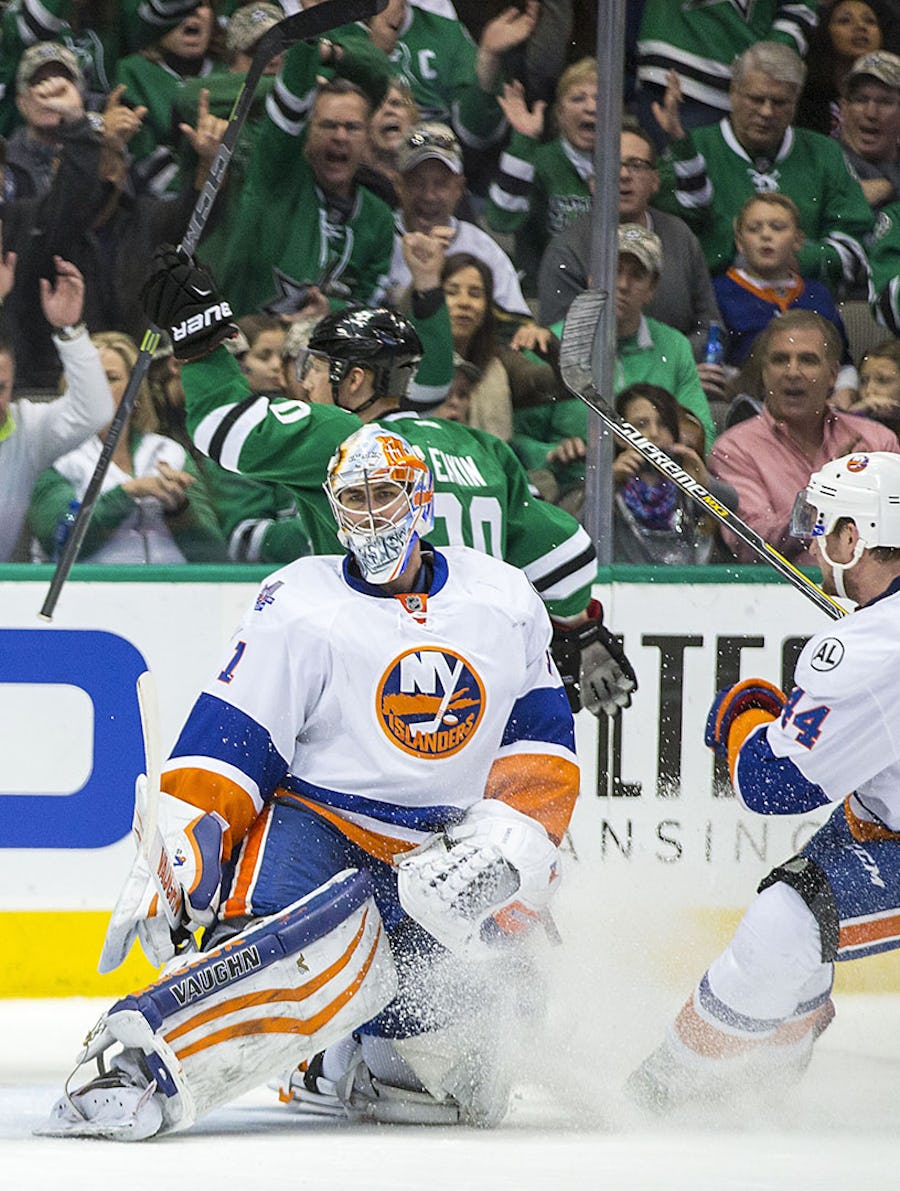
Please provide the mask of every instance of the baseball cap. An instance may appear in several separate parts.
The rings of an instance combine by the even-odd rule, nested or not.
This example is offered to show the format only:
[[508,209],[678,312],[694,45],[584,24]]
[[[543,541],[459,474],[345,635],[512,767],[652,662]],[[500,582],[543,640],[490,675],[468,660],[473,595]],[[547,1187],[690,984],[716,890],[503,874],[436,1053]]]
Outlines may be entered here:
[[398,153],[398,166],[400,173],[407,173],[424,161],[429,159],[441,161],[453,173],[460,176],[463,172],[463,160],[459,142],[449,125],[437,122],[423,122],[410,129],[406,135]]
[[84,79],[76,56],[72,50],[58,42],[44,41],[30,46],[21,56],[17,70],[17,90],[20,92],[31,85],[32,80],[39,70],[49,64],[56,64],[64,70],[80,90],[84,90]]
[[635,256],[650,273],[660,274],[663,260],[662,244],[658,236],[641,225],[633,223],[619,225],[618,232],[618,251],[620,256],[627,254]]
[[851,84],[854,80],[863,76],[871,77],[889,87],[900,89],[900,56],[886,51],[874,51],[856,58],[845,79],[844,88],[845,94],[850,88]]
[[226,50],[230,55],[251,50],[261,36],[282,19],[283,11],[273,3],[259,2],[245,5],[235,10],[228,22],[226,34]]

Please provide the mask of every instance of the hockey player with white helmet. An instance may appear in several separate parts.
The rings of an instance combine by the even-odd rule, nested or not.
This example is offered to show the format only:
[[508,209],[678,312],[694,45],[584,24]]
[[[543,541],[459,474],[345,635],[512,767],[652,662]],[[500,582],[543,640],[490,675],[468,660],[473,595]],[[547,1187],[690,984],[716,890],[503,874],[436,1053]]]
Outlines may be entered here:
[[874,452],[852,454],[832,461],[813,474],[793,507],[792,534],[807,539],[822,571],[825,591],[856,603],[855,611],[810,639],[795,668],[795,685],[788,696],[765,679],[747,679],[718,693],[707,720],[706,743],[729,764],[735,792],[745,807],[759,814],[799,814],[837,803],[828,820],[800,851],[767,875],[726,950],[714,960],[669,1028],[661,1046],[629,1077],[630,1096],[651,1110],[664,1111],[693,1100],[725,1101],[750,1088],[769,1096],[793,1084],[807,1068],[815,1040],[835,1015],[831,995],[834,964],[900,947],[900,732],[896,715],[900,681],[900,454]]
[[[178,1130],[257,1083],[314,1061],[342,1112],[378,1120],[494,1125],[505,1115],[508,1087],[497,1050],[534,994],[526,942],[558,886],[558,848],[579,791],[573,716],[550,654],[551,625],[543,604],[521,571],[470,547],[435,548],[425,539],[433,520],[433,480],[420,452],[393,430],[370,424],[339,445],[328,466],[325,489],[348,555],[303,557],[269,576],[192,709],[161,775],[160,821],[183,893],[189,929],[205,924],[201,953],[177,955],[152,986],[113,1005],[89,1035],[79,1066],[96,1061],[99,1073],[81,1087],[73,1075],[54,1110],[48,1133],[135,1139]],[[136,932],[157,960],[173,955],[160,909],[136,881],[131,922],[121,899],[111,927],[114,953]]]

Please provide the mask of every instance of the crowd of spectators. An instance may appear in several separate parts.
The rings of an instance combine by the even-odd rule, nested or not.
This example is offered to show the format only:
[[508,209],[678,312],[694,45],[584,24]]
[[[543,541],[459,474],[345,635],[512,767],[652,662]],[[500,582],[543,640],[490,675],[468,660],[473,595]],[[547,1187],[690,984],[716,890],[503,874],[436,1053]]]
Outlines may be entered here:
[[[589,412],[562,384],[557,361],[562,324],[574,296],[591,285],[595,137],[620,137],[615,402],[618,411],[778,549],[805,564],[786,527],[794,492],[829,458],[855,450],[900,450],[900,19],[882,0],[758,0],[754,5],[673,5],[664,0],[629,2],[621,125],[597,129],[598,90],[606,86],[585,36],[594,18],[580,0],[533,0],[511,7],[436,0],[391,0],[379,15],[292,47],[268,65],[197,251],[235,307],[242,334],[230,344],[252,389],[278,398],[306,396],[295,363],[318,319],[349,303],[394,306],[413,317],[426,352],[409,400],[428,416],[460,421],[507,441],[528,473],[534,495],[581,514]],[[0,452],[0,562],[53,559],[65,538],[146,328],[139,288],[154,248],[184,233],[260,37],[301,0],[11,0],[0,6]],[[187,437],[178,364],[164,344],[155,359],[98,501],[81,560],[285,562],[311,549],[302,518],[285,490],[225,472],[200,454]],[[751,559],[631,448],[618,447],[612,471],[615,560],[693,564]],[[707,351],[714,334],[725,351]]]

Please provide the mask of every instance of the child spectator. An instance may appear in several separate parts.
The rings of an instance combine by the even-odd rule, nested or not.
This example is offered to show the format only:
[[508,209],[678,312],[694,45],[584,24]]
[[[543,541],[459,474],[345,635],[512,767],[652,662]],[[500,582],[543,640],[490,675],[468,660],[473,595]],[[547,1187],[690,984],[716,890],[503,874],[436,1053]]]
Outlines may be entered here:
[[470,424],[470,413],[472,393],[473,389],[481,378],[481,369],[455,352],[453,356],[454,370],[450,390],[444,401],[429,411],[429,416],[468,425]]
[[859,365],[859,399],[848,407],[848,412],[865,416],[882,423],[900,436],[900,339],[891,338],[868,350],[863,356]]
[[285,324],[277,316],[264,314],[245,316],[237,321],[241,334],[236,340],[229,342],[239,345],[239,349],[232,347],[252,392],[283,395],[285,391],[282,357],[287,331]]
[[855,397],[857,376],[850,360],[846,331],[829,289],[821,282],[799,276],[796,256],[804,241],[797,205],[789,196],[775,192],[757,194],[744,201],[734,221],[734,236],[739,262],[712,280],[717,302],[729,335],[726,363],[738,367],[743,365],[757,336],[773,318],[793,308],[814,310],[836,325],[844,346],[843,367],[836,382],[834,400],[845,405]]

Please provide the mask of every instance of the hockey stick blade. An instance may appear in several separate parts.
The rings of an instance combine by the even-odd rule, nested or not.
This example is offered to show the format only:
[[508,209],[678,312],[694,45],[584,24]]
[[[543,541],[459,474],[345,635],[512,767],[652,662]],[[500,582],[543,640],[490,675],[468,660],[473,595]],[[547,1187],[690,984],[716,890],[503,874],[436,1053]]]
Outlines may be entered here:
[[[256,88],[268,62],[283,50],[300,41],[320,36],[332,29],[368,18],[383,10],[388,0],[323,0],[318,4],[287,16],[266,32],[255,45],[251,64],[232,109],[226,130],[203,187],[194,205],[180,247],[189,256],[196,249],[227,171],[227,167],[250,109]],[[160,340],[161,330],[151,324],[142,338],[139,354],[118,408],[107,432],[103,447],[57,564],[39,614],[40,619],[51,621],[61,592],[78,554],[115,449],[136,402],[138,394]]]
[[664,451],[648,440],[633,426],[620,417],[608,402],[598,393],[593,381],[591,362],[593,343],[607,294],[598,290],[586,290],[576,296],[565,319],[560,351],[560,374],[567,389],[597,414],[607,428],[637,451],[657,470],[674,482],[677,487],[735,535],[833,620],[846,616],[846,610],[707,490]]

